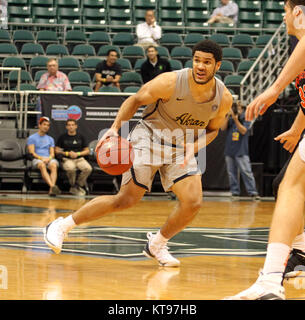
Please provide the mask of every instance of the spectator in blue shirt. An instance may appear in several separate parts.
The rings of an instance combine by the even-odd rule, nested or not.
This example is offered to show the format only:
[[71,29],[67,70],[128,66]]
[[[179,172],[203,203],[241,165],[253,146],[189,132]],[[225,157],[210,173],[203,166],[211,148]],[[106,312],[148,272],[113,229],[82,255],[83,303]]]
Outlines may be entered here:
[[238,19],[238,13],[239,9],[237,4],[232,1],[226,0],[220,0],[221,2],[219,6],[213,10],[211,17],[208,21],[209,24],[218,23],[222,23],[233,24],[237,23]]
[[[57,178],[58,162],[55,158],[55,150],[54,152],[55,145],[54,140],[51,136],[47,135],[50,127],[50,123],[49,118],[45,117],[41,117],[39,121],[38,128],[38,132],[30,136],[29,137],[27,143],[28,152],[33,156],[32,164],[33,168],[37,168],[40,170],[43,180],[48,184],[50,188],[49,193],[50,196],[55,196],[62,193],[56,184]],[[49,174],[48,169],[50,172]]]
[[249,154],[248,139],[251,122],[245,121],[244,113],[240,102],[239,102],[233,104],[231,111],[221,129],[227,131],[227,134],[225,148],[225,157],[229,179],[230,189],[233,197],[240,195],[240,188],[238,176],[238,168],[239,170],[248,194],[255,199],[258,199],[258,194],[254,177],[252,172]]

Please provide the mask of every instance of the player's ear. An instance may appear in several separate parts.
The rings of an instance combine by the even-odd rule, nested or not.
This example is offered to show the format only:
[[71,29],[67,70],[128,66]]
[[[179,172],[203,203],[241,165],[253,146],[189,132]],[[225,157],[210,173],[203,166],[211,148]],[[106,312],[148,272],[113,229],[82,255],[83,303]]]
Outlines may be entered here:
[[295,6],[293,10],[293,14],[297,17],[301,15],[302,13],[303,15],[303,11],[301,7],[299,6]]
[[216,72],[220,69],[221,65],[221,63],[223,62],[219,61],[215,63],[217,64],[216,65],[215,68]]

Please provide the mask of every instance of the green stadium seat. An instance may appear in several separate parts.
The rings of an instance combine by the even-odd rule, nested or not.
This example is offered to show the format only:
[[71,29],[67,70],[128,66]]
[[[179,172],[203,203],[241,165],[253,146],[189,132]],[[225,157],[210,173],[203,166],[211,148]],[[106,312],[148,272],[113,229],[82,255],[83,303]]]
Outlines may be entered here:
[[231,74],[232,75],[235,71],[233,63],[231,61],[223,60],[221,64],[221,66],[217,73],[220,75],[222,76],[220,77],[224,77],[229,74]]
[[10,43],[11,41],[11,37],[9,32],[7,31],[9,30],[4,29],[0,29],[0,43]]
[[8,19],[9,24],[10,23],[21,24],[29,24],[33,22],[32,18],[26,17],[14,17],[10,16]]
[[162,29],[164,33],[168,32],[172,32],[174,31],[177,33],[181,33],[179,34],[185,33],[185,25],[183,21],[175,21],[165,20],[161,22],[162,26]]
[[171,68],[172,71],[179,70],[181,70],[183,67],[182,63],[181,62],[181,61],[174,59],[170,59],[167,61],[169,61]]
[[186,23],[195,22],[203,23],[208,21],[210,17],[210,12],[206,10],[207,11],[201,11],[197,10],[194,8],[190,9],[188,9],[185,14],[186,19]]
[[187,0],[189,1],[185,1],[185,7],[187,10],[187,11],[191,10],[204,11],[209,11],[209,1],[207,0]]
[[94,47],[90,45],[84,44],[78,44],[73,48],[72,55],[75,56],[95,56],[96,54]]
[[103,45],[108,45],[112,42],[108,33],[103,31],[93,31],[95,32],[91,32],[89,36],[88,43],[93,46],[94,46],[96,52],[98,52],[99,48]]
[[[251,60],[256,60],[262,52],[265,49],[261,48],[252,48],[249,52],[247,58]],[[266,51],[263,57],[265,59],[269,58],[268,57],[268,52]]]
[[[131,18],[130,14],[128,19],[127,17],[127,15],[123,15],[126,17],[123,19],[115,17],[109,17],[109,19],[110,31],[115,33],[118,32],[132,32],[133,27],[132,22],[134,21],[130,20]],[[129,20],[126,20],[127,19]]]
[[166,47],[160,46],[156,47],[156,48],[160,57],[165,59],[169,59],[170,57],[169,51]]
[[87,33],[89,33],[97,31],[101,31],[101,29],[106,30],[107,28],[107,20],[105,19],[97,19],[90,17],[83,17],[82,21],[83,21],[84,28]]
[[35,78],[35,73],[40,70],[45,70],[48,61],[48,57],[44,56],[36,56],[31,59],[29,63],[29,70],[33,78],[34,76]]
[[58,62],[59,70],[64,72],[67,74],[72,71],[79,71],[80,69],[80,65],[79,60],[73,57],[61,57]]
[[49,25],[50,24],[57,24],[57,18],[50,18],[52,19],[44,18],[33,18],[32,21],[32,23],[41,24]]
[[133,5],[135,9],[142,9],[149,10],[147,9],[154,10],[155,10],[157,5],[157,1],[153,0],[134,0]]
[[209,0],[209,9],[211,12],[212,14],[212,11],[220,5],[220,0]]
[[125,87],[131,86],[141,86],[143,83],[142,78],[140,74],[136,72],[123,72],[119,82],[123,91]]
[[140,89],[140,87],[138,86],[130,86],[126,87],[123,91],[125,93],[137,93]]
[[35,91],[37,90],[35,86],[31,84],[27,83],[24,83],[20,84],[20,91]]
[[88,58],[84,60],[82,67],[82,70],[88,72],[90,74],[91,78],[92,80],[94,76],[97,64],[101,62],[102,60],[99,58],[95,58],[91,57],[93,58]]
[[100,47],[97,54],[99,56],[107,56],[108,51],[110,50],[114,50],[118,53],[118,57],[122,56],[121,55],[121,51],[119,47],[118,46],[110,45],[104,45]]
[[123,73],[124,72],[128,72],[132,71],[132,66],[129,60],[128,59],[120,58],[117,60],[118,65],[119,63],[120,65]]
[[197,21],[199,22],[193,21],[187,21],[185,24],[185,26],[189,29],[187,29],[189,33],[206,33],[210,32],[207,28],[209,27],[207,22]]
[[283,12],[265,12],[264,17],[264,28],[266,24],[274,24],[279,26],[283,21],[283,18],[285,13]]
[[57,11],[57,16],[59,25],[60,24],[66,24],[70,25],[83,23],[82,22],[81,17],[81,13],[79,8],[77,7],[75,8],[59,7]]
[[43,0],[45,1],[37,0],[29,0],[29,4],[31,5],[32,9],[36,7],[53,7],[54,3],[54,1],[52,0]]
[[7,4],[9,5],[18,6],[27,6],[29,4],[28,1],[29,0],[7,0]]
[[134,42],[134,38],[133,34],[124,32],[119,33],[115,34],[112,40],[112,44],[118,46],[126,46],[133,45],[135,41]]
[[57,11],[56,7],[33,7],[32,10],[32,15],[34,19],[37,19],[42,18],[48,20],[57,19]]
[[139,46],[127,46],[123,48],[122,53],[122,57],[126,59],[129,59],[133,67],[134,65],[136,60],[145,57],[145,54],[143,48]]
[[239,17],[238,19],[240,23],[261,23],[263,18],[263,13],[260,11],[256,12],[241,12],[239,13]]
[[161,9],[159,12],[159,16],[161,26],[163,22],[168,21],[183,21],[183,15],[184,13],[182,9],[181,8],[177,10],[171,10]]
[[243,78],[243,76],[241,75],[227,75],[224,79],[224,83],[227,88],[233,90],[234,93],[239,95],[240,91],[240,84]]
[[240,49],[244,58],[247,56],[250,47],[251,48],[255,46],[254,42],[252,38],[249,34],[238,34],[232,37],[232,47]]
[[108,4],[109,8],[114,8],[123,9],[130,8],[130,2],[132,1],[120,0],[108,0]]
[[120,9],[116,8],[112,8],[108,10],[109,25],[113,23],[117,25],[121,25],[120,24],[124,25],[128,24],[131,25],[132,23],[131,14],[132,16],[131,11],[129,7]]
[[106,0],[82,0],[82,5],[84,9],[86,8],[90,8],[99,9],[103,7],[104,9],[106,6]]
[[183,44],[183,42],[181,36],[177,33],[165,33],[162,36],[161,40],[160,38],[160,45],[163,46],[167,47],[169,50],[176,46],[182,46]]
[[37,43],[41,44],[44,48],[44,51],[48,45],[51,44],[58,44],[59,42],[58,36],[57,35],[55,31],[49,30],[40,30],[42,31],[38,31],[36,39]]
[[166,9],[175,10],[179,10],[183,8],[182,6],[183,2],[182,1],[172,0],[163,0],[159,2],[159,7],[161,10]]
[[276,12],[283,13],[284,11],[284,1],[263,1],[263,10],[267,12]]
[[25,43],[22,47],[21,51],[21,55],[44,55],[45,53],[43,48],[42,45],[41,45],[37,43]]
[[[240,75],[244,75],[250,70],[253,65],[255,61],[253,60],[243,60],[245,61],[241,61],[239,65],[238,64],[237,73]],[[254,71],[258,71],[258,67],[257,65],[254,69]]]
[[61,44],[49,44],[46,49],[46,55],[52,56],[56,56],[69,55],[69,54],[68,50],[66,46]]
[[68,78],[70,83],[72,87],[75,86],[87,85],[90,86],[91,80],[91,78],[88,72],[82,71],[72,71],[68,73]]
[[40,70],[36,72],[34,78],[34,82],[38,84],[42,75],[47,72],[49,71],[46,70]]
[[80,8],[80,0],[55,0],[55,2],[56,6],[60,7],[64,7],[68,8],[72,7],[73,8]]
[[0,55],[17,55],[18,53],[17,49],[15,45],[10,43],[0,43]]
[[80,44],[86,44],[86,42],[87,42],[85,33],[79,30],[70,30],[66,33],[65,42],[66,44],[70,53],[72,53],[74,46]]
[[136,25],[140,23],[146,22],[145,21],[146,9],[134,9],[133,14],[133,23]]
[[[271,40],[272,36],[271,34],[263,34],[265,35],[260,35],[256,40],[256,47],[265,47],[268,43]],[[273,41],[273,45],[275,45],[277,43],[277,39],[274,39]]]
[[88,92],[93,92],[93,89],[91,87],[87,86],[74,86],[73,88],[72,86],[72,91],[76,92],[80,91],[78,92],[83,92],[84,94],[88,94]]
[[243,59],[242,54],[240,49],[236,48],[223,48],[223,60],[227,60],[231,61],[234,65],[235,69],[241,60]]
[[84,8],[82,13],[83,17],[84,17],[83,22],[87,20],[87,19],[96,20],[97,20],[97,24],[99,24],[99,21],[107,21],[107,12],[105,8],[104,7],[96,8],[92,8],[88,7],[90,8]]
[[30,18],[31,16],[31,7],[29,6],[15,6],[11,5],[7,7],[8,15],[11,19],[13,17],[22,18]]
[[111,86],[101,86],[103,87],[99,88],[98,92],[109,93],[117,93],[121,92],[119,88]]
[[184,44],[185,46],[192,47],[199,42],[204,40],[206,38],[200,33],[190,33],[186,35],[184,39]]
[[32,32],[28,30],[16,30],[13,35],[13,41],[19,51],[20,51],[23,44],[29,42],[33,43],[35,40],[33,33],[34,32]]
[[185,62],[184,68],[192,68],[193,66],[193,60],[189,60]]
[[225,34],[215,33],[210,36],[210,40],[211,40],[215,42],[221,46],[224,47],[230,46],[230,42],[229,37]]
[[[251,12],[249,11],[254,12],[252,11],[261,12],[262,10],[262,6],[261,2],[263,1],[249,0],[241,0],[237,2],[239,8],[239,12],[244,12],[242,11]],[[267,0],[266,2],[268,2]]]
[[2,63],[2,67],[19,67],[25,70],[27,69],[26,64],[24,60],[24,59],[17,57],[5,57]]
[[[14,71],[16,70],[12,71],[11,71],[8,76],[8,90],[12,89],[12,88],[16,87],[16,86],[18,79],[18,71]],[[21,71],[21,78],[20,76],[21,83],[32,83],[33,81],[33,80],[30,73],[28,71],[22,70]]]
[[141,70],[141,68],[142,64],[147,60],[144,58],[140,58],[142,59],[137,59],[135,63],[134,68],[135,72],[140,72]]
[[260,35],[262,31],[262,27],[264,25],[261,23],[242,23],[238,22],[237,27],[239,29],[239,33],[244,33],[249,34],[254,36],[255,35]]
[[192,50],[188,47],[174,47],[171,51],[171,58],[176,60],[180,60],[184,65],[184,62],[192,58]]
[[222,23],[213,23],[212,28],[212,32],[221,33],[229,35],[234,35],[235,33],[235,24],[233,23],[228,24]]

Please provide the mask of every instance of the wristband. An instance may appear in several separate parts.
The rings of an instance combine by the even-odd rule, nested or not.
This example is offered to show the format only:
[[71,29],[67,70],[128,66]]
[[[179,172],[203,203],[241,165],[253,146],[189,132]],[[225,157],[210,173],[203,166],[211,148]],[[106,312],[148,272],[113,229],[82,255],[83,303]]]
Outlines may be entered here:
[[82,156],[81,155],[81,153],[79,152],[77,152],[78,157]]
[[49,158],[51,161],[53,159],[51,155],[50,154]]
[[41,160],[42,159],[41,156],[38,156],[38,159]]
[[65,154],[66,158],[67,157],[69,156],[69,152],[66,151]]

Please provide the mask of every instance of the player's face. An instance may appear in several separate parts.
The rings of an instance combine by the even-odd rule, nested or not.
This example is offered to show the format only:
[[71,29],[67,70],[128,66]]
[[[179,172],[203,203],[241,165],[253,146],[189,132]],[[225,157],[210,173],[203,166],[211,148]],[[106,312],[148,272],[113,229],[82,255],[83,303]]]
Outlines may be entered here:
[[293,25],[294,17],[292,12],[292,8],[290,7],[288,3],[286,3],[284,7],[285,13],[284,17],[283,19],[286,25],[286,29],[288,34],[291,35],[295,34],[293,32],[294,28]]
[[67,128],[68,133],[73,134],[75,134],[77,129],[77,125],[73,122],[75,121],[69,121],[66,126],[66,130]]
[[213,54],[200,51],[196,51],[193,58],[193,77],[194,81],[198,84],[205,84],[209,82],[213,78],[215,74],[218,70],[220,66],[221,62],[216,62]]

